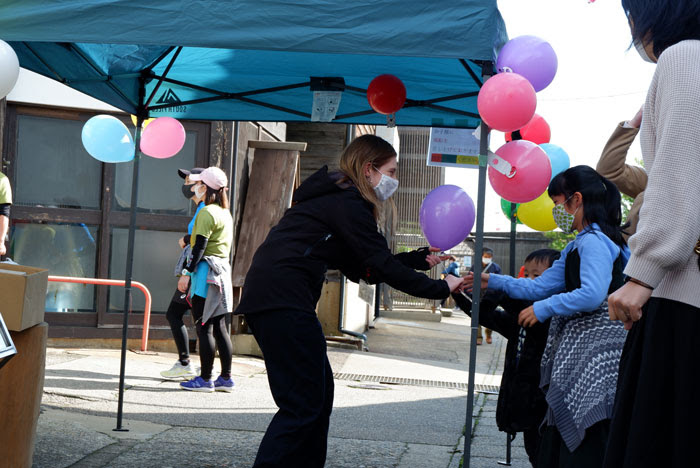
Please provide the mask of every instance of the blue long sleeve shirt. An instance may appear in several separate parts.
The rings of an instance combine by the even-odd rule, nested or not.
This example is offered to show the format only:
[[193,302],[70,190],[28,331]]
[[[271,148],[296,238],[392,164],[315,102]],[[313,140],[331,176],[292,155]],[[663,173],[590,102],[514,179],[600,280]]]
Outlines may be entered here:
[[[503,291],[511,298],[536,301],[533,305],[537,320],[542,322],[556,315],[568,316],[576,313],[594,310],[601,304],[607,295],[612,278],[613,264],[620,254],[623,259],[623,268],[629,258],[629,248],[618,246],[600,230],[598,225],[594,223],[583,229],[563,250],[559,259],[539,277],[533,280],[524,278],[518,279],[503,275],[490,274],[488,288]],[[581,287],[566,293],[565,274],[566,257],[573,249],[577,249],[581,259],[580,269]]]

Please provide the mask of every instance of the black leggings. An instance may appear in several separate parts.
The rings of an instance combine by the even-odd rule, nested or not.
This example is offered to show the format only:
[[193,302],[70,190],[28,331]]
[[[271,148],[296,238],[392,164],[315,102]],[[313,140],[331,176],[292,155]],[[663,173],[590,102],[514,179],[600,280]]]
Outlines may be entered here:
[[187,328],[182,320],[184,316],[191,307],[184,298],[185,293],[176,290],[166,313],[166,317],[169,323],[177,349],[180,361],[184,364],[189,362],[189,344]]
[[205,300],[207,299],[194,295],[191,298],[193,319],[195,320],[200,349],[201,373],[201,377],[205,380],[211,380],[216,347],[218,349],[221,366],[221,377],[228,380],[231,376],[232,354],[232,345],[226,323],[226,318],[228,314],[225,314],[210,318],[205,324],[200,323],[203,316]]

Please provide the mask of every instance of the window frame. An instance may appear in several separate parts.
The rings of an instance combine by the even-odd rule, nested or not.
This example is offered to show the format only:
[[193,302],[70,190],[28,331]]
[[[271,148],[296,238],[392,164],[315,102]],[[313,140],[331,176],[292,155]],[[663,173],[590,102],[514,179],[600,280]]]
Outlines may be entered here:
[[[110,257],[110,240],[112,228],[128,228],[130,223],[130,212],[113,210],[113,195],[115,187],[115,164],[101,163],[100,198],[100,209],[85,209],[13,206],[11,212],[11,221],[59,223],[82,223],[98,226],[96,262],[96,274],[98,278],[108,278]],[[7,107],[4,143],[7,157],[3,162],[3,166],[9,166],[5,173],[14,187],[16,182],[15,172],[18,144],[18,118],[23,115],[85,122],[95,115],[106,114],[116,116],[129,128],[133,126],[129,115],[109,112],[95,112],[77,109],[53,108],[15,103],[8,103]],[[113,328],[122,325],[123,317],[121,313],[108,313],[108,286],[95,286],[95,310],[91,312],[45,312],[46,320],[55,326]],[[167,214],[140,213],[137,210],[136,225],[147,230],[174,232],[186,232],[190,216]],[[211,122],[181,121],[186,130],[196,132],[197,138],[195,149],[195,167],[208,167],[210,158]],[[164,314],[151,314],[151,326],[168,326]],[[143,311],[132,311],[130,321],[136,327],[143,321]],[[132,294],[142,294],[134,289]],[[173,288],[177,287],[174,279]],[[138,277],[132,280],[139,281]]]

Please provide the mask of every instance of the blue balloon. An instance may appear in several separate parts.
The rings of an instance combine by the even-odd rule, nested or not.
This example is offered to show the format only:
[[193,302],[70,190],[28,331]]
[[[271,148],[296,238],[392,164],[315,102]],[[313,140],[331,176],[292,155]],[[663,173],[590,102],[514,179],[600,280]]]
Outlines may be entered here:
[[107,115],[99,115],[91,118],[84,124],[81,135],[82,142],[87,152],[96,159],[103,162],[110,163],[128,162],[134,159],[135,147],[131,134],[127,128],[120,120],[115,117]]
[[568,154],[559,146],[549,143],[545,143],[539,145],[546,153],[550,160],[552,168],[552,173],[550,181],[558,174],[564,171],[570,167],[570,160]]

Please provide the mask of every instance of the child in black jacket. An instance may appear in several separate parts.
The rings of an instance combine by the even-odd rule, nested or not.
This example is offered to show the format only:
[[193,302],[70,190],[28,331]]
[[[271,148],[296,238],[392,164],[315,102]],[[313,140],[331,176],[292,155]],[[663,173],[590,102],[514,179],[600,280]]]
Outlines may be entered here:
[[[487,327],[499,333],[508,340],[505,357],[504,368],[498,400],[496,417],[499,430],[511,434],[523,431],[524,444],[531,463],[536,467],[536,453],[540,438],[539,427],[544,418],[547,407],[544,394],[540,388],[540,363],[548,335],[549,321],[527,328],[518,326],[518,316],[521,311],[531,305],[531,302],[512,299],[503,294],[485,295],[480,304],[479,325]],[[560,255],[558,251],[550,249],[540,249],[529,254],[524,263],[524,277],[534,279],[553,264]],[[471,316],[471,300],[463,294],[452,294],[459,307]]]

